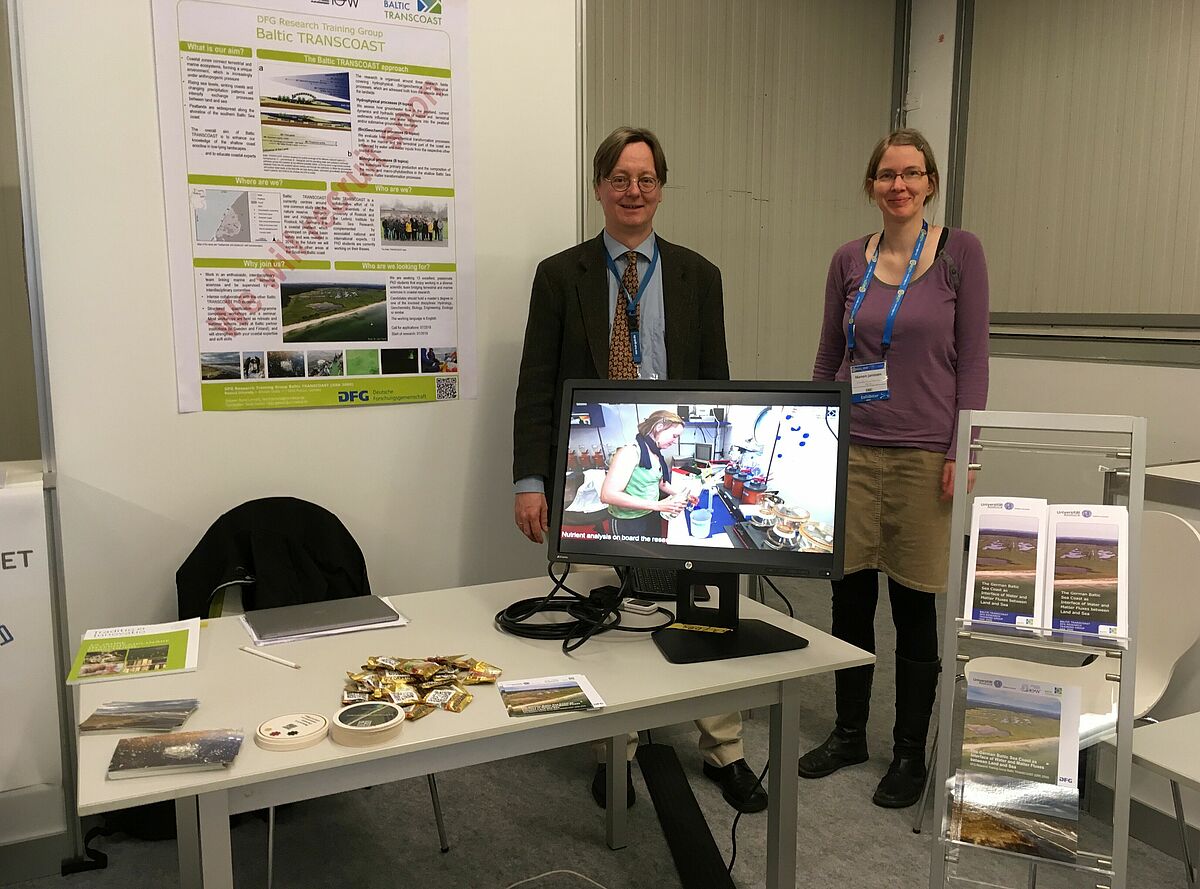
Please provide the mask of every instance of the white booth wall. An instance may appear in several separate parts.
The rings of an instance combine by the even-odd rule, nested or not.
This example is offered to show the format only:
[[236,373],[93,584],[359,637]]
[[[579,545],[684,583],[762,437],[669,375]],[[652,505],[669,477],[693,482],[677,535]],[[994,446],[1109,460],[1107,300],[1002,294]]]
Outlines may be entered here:
[[315,501],[339,515],[363,547],[374,592],[386,595],[524,576],[540,572],[546,552],[521,538],[512,521],[511,472],[513,394],[533,270],[538,260],[577,241],[576,5],[558,0],[470,4],[469,56],[477,243],[477,317],[480,398],[451,403],[316,410],[181,414],[177,411],[150,4],[40,0],[19,4],[36,225],[45,320],[70,639],[90,627],[175,618],[174,572],[215,517],[243,500],[285,494]]

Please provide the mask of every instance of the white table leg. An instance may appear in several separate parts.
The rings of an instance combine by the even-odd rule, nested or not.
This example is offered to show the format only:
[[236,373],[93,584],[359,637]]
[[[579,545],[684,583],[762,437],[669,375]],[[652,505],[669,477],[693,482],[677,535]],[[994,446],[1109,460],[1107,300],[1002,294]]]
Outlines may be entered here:
[[175,801],[178,857],[181,889],[202,889],[199,823],[198,819],[197,798],[193,796],[180,798]]
[[224,791],[216,791],[198,796],[198,812],[199,816],[201,869],[204,889],[233,889],[233,882],[228,793]]
[[606,739],[607,804],[606,811],[606,841],[610,849],[621,849],[627,845],[627,784],[626,771],[628,767],[626,758],[627,742],[626,734]]
[[794,889],[796,884],[797,802],[798,783],[797,762],[799,755],[799,680],[781,682],[781,701],[769,707],[769,749],[767,844],[766,889]]

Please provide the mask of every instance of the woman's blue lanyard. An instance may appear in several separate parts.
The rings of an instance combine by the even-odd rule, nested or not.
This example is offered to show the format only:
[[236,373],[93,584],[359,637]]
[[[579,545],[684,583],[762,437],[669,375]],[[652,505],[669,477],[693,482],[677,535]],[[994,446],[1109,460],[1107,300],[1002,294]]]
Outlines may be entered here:
[[[895,320],[908,288],[921,254],[928,232],[928,222],[923,220],[921,230],[918,236],[910,259],[886,320],[881,344],[884,360],[891,343]],[[853,362],[856,340],[855,333],[857,316],[872,280],[879,256],[879,249],[884,237],[881,233],[875,252],[868,265],[851,309],[847,325],[847,345],[851,364]]]
[[637,309],[641,299],[655,271],[659,258],[659,246],[656,238],[652,258],[648,270],[641,280],[636,295],[630,295],[624,288],[623,277],[615,262],[606,249],[605,254],[609,270],[615,278],[619,289],[625,292],[627,300],[627,316],[631,356],[634,363],[640,365],[642,358],[642,354],[640,346],[640,332],[637,313]]

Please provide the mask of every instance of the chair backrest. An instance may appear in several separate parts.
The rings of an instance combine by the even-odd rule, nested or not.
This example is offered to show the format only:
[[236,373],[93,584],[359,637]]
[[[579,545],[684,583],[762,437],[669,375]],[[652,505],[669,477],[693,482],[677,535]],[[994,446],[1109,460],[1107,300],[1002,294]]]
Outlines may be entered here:
[[249,501],[230,510],[215,521],[176,573],[179,617],[206,616],[214,591],[229,583],[243,583],[243,608],[248,610],[370,594],[365,562],[357,542],[336,515],[311,502],[289,497],[275,497]]
[[1134,711],[1136,717],[1144,716],[1162,698],[1178,662],[1200,638],[1200,610],[1197,606],[1197,590],[1200,585],[1200,531],[1175,514],[1147,510],[1143,514],[1140,569],[1136,679]]

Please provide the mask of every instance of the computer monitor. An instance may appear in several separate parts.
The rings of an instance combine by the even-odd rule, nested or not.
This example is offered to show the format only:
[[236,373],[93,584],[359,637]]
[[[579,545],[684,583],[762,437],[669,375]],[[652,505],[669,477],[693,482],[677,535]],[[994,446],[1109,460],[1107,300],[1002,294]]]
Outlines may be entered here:
[[[736,622],[737,597],[725,594],[738,575],[784,575],[834,579],[842,577],[849,408],[849,388],[843,383],[736,381],[574,381],[565,382],[554,475],[548,487],[550,505],[549,556],[552,562],[664,567],[681,570],[678,620],[718,621],[740,633],[747,621]],[[735,460],[704,465],[674,465],[676,457],[692,456],[691,442],[712,442],[714,418],[720,411],[718,452]],[[700,581],[716,582],[722,592],[718,614],[694,613],[684,587]],[[693,422],[678,412],[680,404],[713,406],[705,421]],[[583,426],[569,422],[585,404],[602,421]],[[590,469],[577,455],[591,453]],[[662,631],[655,638],[662,648]]]

